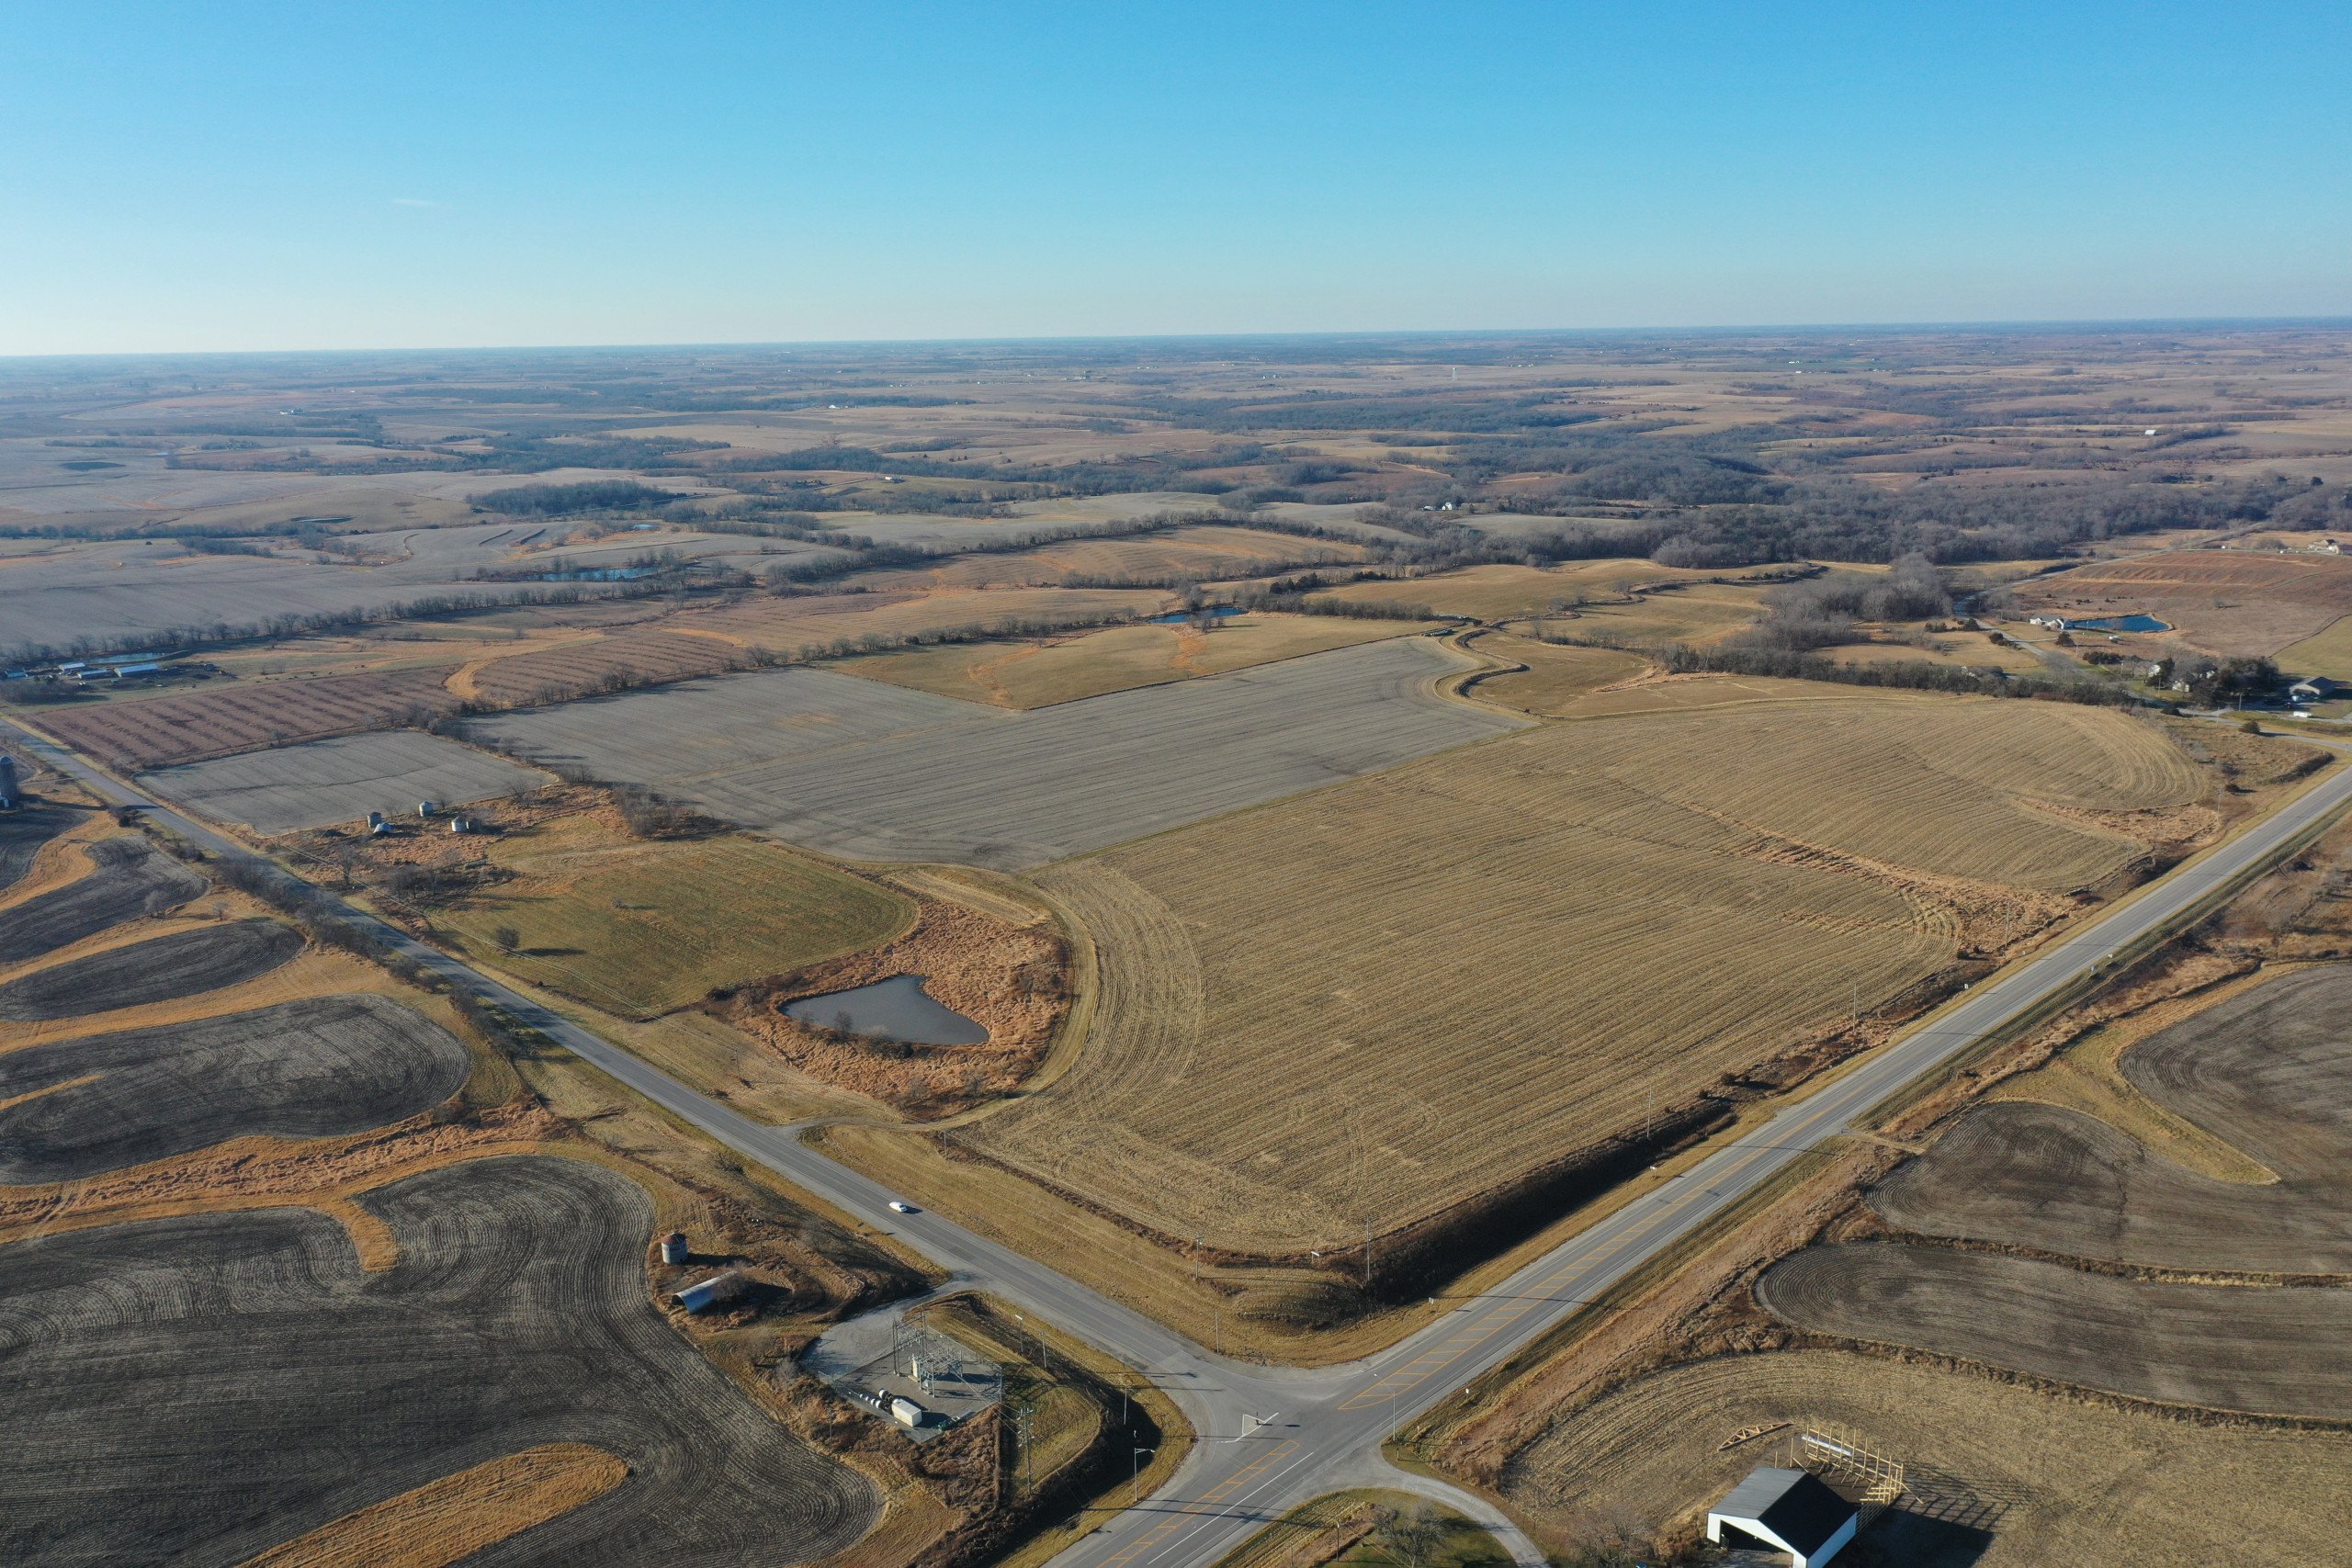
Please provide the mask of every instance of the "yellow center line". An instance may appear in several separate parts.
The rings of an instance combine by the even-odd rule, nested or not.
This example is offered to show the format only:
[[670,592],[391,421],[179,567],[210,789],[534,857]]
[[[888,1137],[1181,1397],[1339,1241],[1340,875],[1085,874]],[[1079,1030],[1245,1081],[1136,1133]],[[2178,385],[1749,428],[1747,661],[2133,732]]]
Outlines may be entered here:
[[[1297,1439],[1289,1439],[1229,1476],[1197,1499],[1199,1504],[1214,1504],[1237,1486],[1253,1478],[1257,1472],[1294,1452],[1298,1447]],[[1132,1559],[1182,1527],[1194,1515],[1181,1513],[1170,1516],[1104,1562],[1103,1568],[1121,1568]]]

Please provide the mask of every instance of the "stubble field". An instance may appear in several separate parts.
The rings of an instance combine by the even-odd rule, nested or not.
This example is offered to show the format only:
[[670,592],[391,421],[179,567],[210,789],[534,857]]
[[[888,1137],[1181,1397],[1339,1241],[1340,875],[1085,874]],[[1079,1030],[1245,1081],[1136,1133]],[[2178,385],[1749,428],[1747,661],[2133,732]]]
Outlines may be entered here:
[[729,607],[689,612],[677,623],[695,632],[793,658],[857,650],[863,646],[886,646],[899,639],[927,636],[975,634],[1035,625],[1060,626],[1151,615],[1166,608],[1171,596],[1157,590],[1045,588],[974,591],[840,592],[752,599]]
[[1712,721],[1703,750],[1674,716],[1543,728],[1050,868],[1039,880],[1093,935],[1102,973],[1093,1036],[1065,1077],[957,1135],[989,1156],[1159,1231],[1252,1252],[1305,1252],[1433,1214],[1589,1152],[1768,1064],[1951,964],[2030,935],[2073,907],[2069,890],[2121,875],[2143,849],[2098,813],[2180,807],[2204,787],[2188,761],[2156,730],[2113,712],[1985,701],[1853,698],[1844,703],[1736,709]]
[[1512,719],[1451,703],[1426,691],[1430,682],[1463,666],[1429,639],[1407,637],[1319,654],[1255,670],[1116,694],[1023,715],[812,670],[767,671],[469,721],[469,736],[549,766],[577,765],[615,783],[640,784],[718,816],[842,858],[894,862],[948,861],[1013,870],[1381,768],[1510,728]]
[[243,824],[265,835],[364,819],[369,810],[412,818],[420,803],[429,799],[441,806],[464,805],[537,788],[551,782],[549,776],[433,734],[402,730],[332,739],[157,770],[138,775],[141,785],[218,820]]
[[851,660],[835,666],[842,673],[1002,707],[1030,709],[1151,685],[1215,675],[1425,630],[1430,623],[1304,615],[1250,615],[1216,620],[1206,631],[1189,626],[1151,625],[1114,627],[1053,641],[956,644]]
[[1736,1432],[1781,1423],[1835,1432],[1907,1464],[1909,1491],[1902,1512],[1877,1525],[1871,1541],[1909,1568],[2036,1568],[2062,1562],[2090,1568],[2138,1568],[2152,1562],[2231,1562],[2287,1567],[2333,1560],[2341,1530],[2329,1510],[2280,1506],[2285,1498],[2336,1496],[2352,1484],[2352,1436],[2202,1425],[2048,1395],[2023,1387],[1851,1353],[1820,1349],[1722,1357],[1643,1376],[1571,1411],[1514,1461],[1503,1478],[1505,1497],[1573,1538],[1617,1526],[1648,1536],[1691,1518],[1758,1464],[1772,1462],[1772,1439],[1724,1449]]

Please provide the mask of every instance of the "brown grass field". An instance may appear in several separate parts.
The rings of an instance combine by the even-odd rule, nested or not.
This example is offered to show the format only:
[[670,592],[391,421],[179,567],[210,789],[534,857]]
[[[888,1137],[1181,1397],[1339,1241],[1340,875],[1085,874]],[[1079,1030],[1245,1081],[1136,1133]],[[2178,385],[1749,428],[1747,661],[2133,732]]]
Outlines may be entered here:
[[1051,585],[1072,578],[1152,579],[1182,576],[1209,580],[1256,576],[1290,564],[1352,562],[1365,558],[1363,547],[1344,542],[1306,538],[1222,525],[1203,525],[1136,536],[1064,541],[1026,551],[956,557],[936,566],[889,569],[856,574],[846,583],[891,591],[910,587],[959,588]]
[[2297,676],[2319,675],[2352,683],[2352,614],[2331,623],[2323,630],[2280,649],[2277,657],[2283,671]]
[[240,1568],[447,1568],[483,1548],[592,1501],[622,1483],[628,1467],[617,1457],[582,1444],[542,1445],[470,1467],[350,1515],[247,1560]]
[[[510,874],[435,915],[468,952],[486,962],[623,1017],[646,1018],[695,1002],[715,989],[888,942],[913,923],[914,907],[905,896],[765,840],[733,835],[681,840],[628,841],[594,817],[560,818],[501,839],[487,852],[493,864]],[[511,926],[521,937],[513,953],[499,951],[493,932]]]
[[2088,566],[2019,586],[2018,599],[2035,609],[2055,609],[2072,618],[2146,613],[2166,621],[2187,643],[2217,655],[2267,656],[2321,633],[2352,611],[2352,558],[2300,553],[2285,555],[2247,550],[2188,549]]
[[2177,810],[2202,795],[2206,781],[2161,733],[2124,715],[2054,705],[1857,696],[1839,703],[1727,710],[1712,720],[1703,749],[1675,716],[1535,729],[1052,867],[1039,879],[1092,936],[1102,971],[1092,1036],[1068,1075],[960,1135],[987,1155],[1168,1235],[1201,1235],[1238,1252],[1299,1253],[1426,1217],[1589,1152],[1726,1079],[1803,1076],[1802,1043],[1948,968],[1961,953],[1994,951],[2033,933],[2071,907],[2068,890],[2117,879],[2143,852],[2107,813]]
[[1554,610],[1626,597],[1630,590],[1642,586],[1705,583],[1717,574],[1660,566],[1641,558],[1611,558],[1544,567],[1505,564],[1487,564],[1394,580],[1371,581],[1319,591],[1315,597],[1359,603],[1396,602],[1427,605],[1438,613],[1497,623],[1545,615]]
[[1217,674],[1427,629],[1431,623],[1358,619],[1319,615],[1251,615],[1220,620],[1205,632],[1188,626],[1124,626],[1053,640],[944,645],[846,660],[836,666],[840,672],[1016,710],[1040,707],[1119,691]]
[[1470,645],[1481,655],[1526,666],[1478,679],[1470,689],[1478,700],[1500,705],[1540,716],[1566,716],[1593,693],[1635,680],[1651,668],[1648,660],[1634,653],[1604,649],[1544,643],[1530,637],[1498,633],[1480,636]]
[[64,744],[119,770],[137,771],[267,747],[390,728],[455,711],[457,702],[442,684],[450,669],[443,666],[379,673],[257,681],[135,701],[118,700],[43,709],[37,721]]
[[688,612],[673,624],[681,628],[795,658],[856,652],[862,644],[886,647],[902,639],[932,634],[978,632],[1037,622],[1080,622],[1157,614],[1170,604],[1169,594],[1154,590],[1078,590],[1041,588],[974,591],[844,592],[750,599],[729,608]]
[[1642,594],[1632,604],[1594,603],[1579,608],[1570,615],[1545,618],[1545,626],[1553,634],[1641,646],[1670,642],[1702,645],[1721,640],[1748,626],[1762,615],[1764,586],[1735,583],[1696,582]]
[[1725,1450],[1720,1446],[1743,1429],[1781,1422],[1835,1430],[1909,1467],[1905,1513],[1883,1521],[1870,1542],[1909,1568],[2034,1568],[2059,1562],[2087,1568],[2136,1568],[2154,1562],[2229,1562],[2299,1568],[2340,1555],[2340,1524],[2330,1508],[2290,1506],[2290,1499],[2337,1496],[2352,1484],[2352,1435],[2192,1423],[1921,1366],[1823,1349],[1724,1357],[1654,1372],[1561,1414],[1555,1427],[1512,1462],[1504,1483],[1507,1500],[1530,1513],[1546,1536],[1581,1541],[1619,1529],[1651,1536],[1703,1522],[1704,1506],[1759,1463],[1773,1462],[1770,1437]]

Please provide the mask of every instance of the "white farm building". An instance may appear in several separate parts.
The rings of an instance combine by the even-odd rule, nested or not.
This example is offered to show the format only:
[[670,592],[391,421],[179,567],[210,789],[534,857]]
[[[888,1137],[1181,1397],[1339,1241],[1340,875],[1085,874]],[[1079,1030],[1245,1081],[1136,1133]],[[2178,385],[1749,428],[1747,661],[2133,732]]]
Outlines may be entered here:
[[1754,1471],[1717,1504],[1707,1514],[1706,1534],[1708,1541],[1733,1547],[1761,1547],[1786,1555],[1790,1568],[1816,1568],[1830,1562],[1853,1539],[1859,1525],[1859,1509],[1817,1477],[1804,1470],[1762,1467]]

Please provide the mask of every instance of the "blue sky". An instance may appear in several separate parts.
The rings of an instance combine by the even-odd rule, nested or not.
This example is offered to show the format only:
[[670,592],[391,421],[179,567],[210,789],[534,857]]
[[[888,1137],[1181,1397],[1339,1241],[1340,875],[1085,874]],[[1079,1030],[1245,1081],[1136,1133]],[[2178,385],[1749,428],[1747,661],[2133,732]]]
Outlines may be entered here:
[[0,354],[1069,334],[2352,314],[2352,34],[2340,6],[2007,5],[35,5],[10,6],[0,47]]

